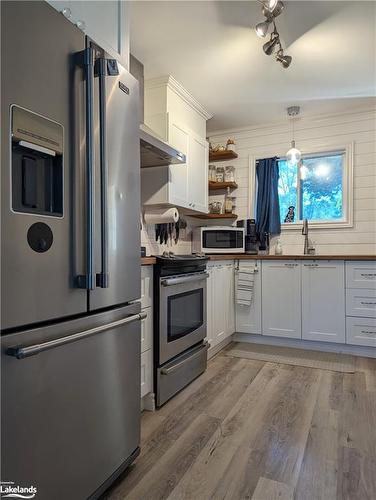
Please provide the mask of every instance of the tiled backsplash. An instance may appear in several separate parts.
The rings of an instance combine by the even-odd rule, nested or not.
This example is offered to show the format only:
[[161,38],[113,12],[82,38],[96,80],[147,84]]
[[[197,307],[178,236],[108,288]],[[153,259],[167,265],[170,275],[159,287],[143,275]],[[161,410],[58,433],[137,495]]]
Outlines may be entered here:
[[186,229],[180,230],[179,240],[177,244],[173,243],[163,244],[157,243],[155,237],[155,225],[146,225],[142,220],[141,225],[142,225],[141,234],[141,245],[146,247],[146,255],[158,255],[162,254],[165,250],[174,252],[176,254],[190,254],[192,251],[191,238],[192,228],[188,223]]

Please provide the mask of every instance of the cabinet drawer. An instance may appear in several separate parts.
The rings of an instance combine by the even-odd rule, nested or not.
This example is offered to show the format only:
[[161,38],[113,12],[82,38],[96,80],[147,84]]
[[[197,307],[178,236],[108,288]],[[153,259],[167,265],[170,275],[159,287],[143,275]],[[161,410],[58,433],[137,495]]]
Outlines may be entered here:
[[142,353],[152,348],[153,332],[152,309],[153,308],[148,308],[143,310],[148,316],[141,321],[141,353]]
[[376,289],[376,262],[346,262],[346,288],[353,288],[357,289],[361,288],[372,289]]
[[146,351],[141,354],[141,397],[142,397],[149,393],[153,391],[152,367],[152,349]]
[[151,307],[153,300],[153,266],[141,266],[141,308]]
[[364,289],[346,289],[346,316],[356,316],[372,318],[376,318],[376,290]]
[[362,318],[346,317],[346,343],[350,344],[368,346],[372,347],[376,347],[376,319],[370,318]]

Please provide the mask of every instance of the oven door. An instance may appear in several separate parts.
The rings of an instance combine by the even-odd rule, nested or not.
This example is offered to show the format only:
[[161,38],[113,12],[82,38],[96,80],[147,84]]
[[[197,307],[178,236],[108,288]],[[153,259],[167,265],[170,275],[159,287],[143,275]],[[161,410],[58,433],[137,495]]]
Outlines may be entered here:
[[206,280],[209,276],[207,272],[203,272],[174,276],[160,279],[160,312],[159,335],[159,366],[206,338]]

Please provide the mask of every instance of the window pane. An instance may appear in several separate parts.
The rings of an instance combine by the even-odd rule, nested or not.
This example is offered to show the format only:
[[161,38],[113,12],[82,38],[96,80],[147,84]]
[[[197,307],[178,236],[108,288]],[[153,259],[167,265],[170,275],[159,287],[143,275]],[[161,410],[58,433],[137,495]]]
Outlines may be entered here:
[[[289,207],[294,206],[296,209],[297,203],[297,166],[292,166],[294,167],[289,166],[285,160],[278,160],[279,172],[279,177],[278,188],[280,208],[280,214],[281,222],[284,223],[286,217],[289,211]],[[295,222],[297,219],[298,215],[295,209]]]
[[301,219],[316,220],[334,220],[343,218],[343,204],[342,197],[343,187],[342,183],[343,157],[342,153],[337,155],[316,157],[314,158],[303,158],[303,165],[300,170],[301,176]]

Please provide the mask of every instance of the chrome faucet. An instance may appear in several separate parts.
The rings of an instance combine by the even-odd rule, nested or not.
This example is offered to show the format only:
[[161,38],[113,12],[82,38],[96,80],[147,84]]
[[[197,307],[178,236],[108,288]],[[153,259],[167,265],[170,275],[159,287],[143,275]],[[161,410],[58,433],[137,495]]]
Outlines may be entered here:
[[309,231],[308,226],[308,220],[306,219],[305,218],[303,222],[302,235],[306,236],[305,237],[304,244],[304,255],[308,255],[309,253],[309,242],[308,235]]

